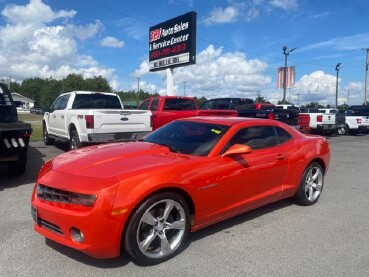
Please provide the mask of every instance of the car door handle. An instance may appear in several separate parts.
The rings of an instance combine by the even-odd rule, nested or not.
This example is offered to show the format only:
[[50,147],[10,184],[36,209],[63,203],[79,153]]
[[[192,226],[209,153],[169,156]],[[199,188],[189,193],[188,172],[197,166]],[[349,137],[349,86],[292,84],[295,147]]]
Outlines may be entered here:
[[277,158],[278,160],[282,160],[286,159],[286,156],[283,154],[277,154]]
[[64,115],[62,115],[61,118],[64,119]]

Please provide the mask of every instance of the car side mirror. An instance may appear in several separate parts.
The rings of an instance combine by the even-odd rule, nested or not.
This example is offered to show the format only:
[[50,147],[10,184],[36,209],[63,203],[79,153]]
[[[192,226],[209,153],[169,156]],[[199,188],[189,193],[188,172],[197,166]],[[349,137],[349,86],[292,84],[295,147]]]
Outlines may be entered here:
[[237,155],[248,154],[252,152],[252,150],[250,146],[241,144],[236,144],[232,146],[220,156],[224,157],[233,155]]

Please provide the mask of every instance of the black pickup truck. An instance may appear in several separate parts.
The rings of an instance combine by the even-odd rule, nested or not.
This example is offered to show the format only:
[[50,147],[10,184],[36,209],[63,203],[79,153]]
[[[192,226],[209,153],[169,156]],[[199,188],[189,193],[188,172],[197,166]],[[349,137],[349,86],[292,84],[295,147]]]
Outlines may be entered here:
[[30,124],[18,121],[18,117],[16,107],[10,92],[5,84],[0,83],[0,165],[7,165],[9,174],[14,175],[20,175],[24,173],[26,168],[28,144],[32,131],[32,129]]
[[297,122],[298,112],[294,110],[288,109],[284,109],[276,108],[275,105],[267,103],[255,103],[252,99],[242,98],[215,98],[206,101],[200,105],[199,109],[202,110],[212,109],[219,110],[236,110],[239,117],[248,117],[270,119],[277,120],[285,123],[292,126],[298,126]]

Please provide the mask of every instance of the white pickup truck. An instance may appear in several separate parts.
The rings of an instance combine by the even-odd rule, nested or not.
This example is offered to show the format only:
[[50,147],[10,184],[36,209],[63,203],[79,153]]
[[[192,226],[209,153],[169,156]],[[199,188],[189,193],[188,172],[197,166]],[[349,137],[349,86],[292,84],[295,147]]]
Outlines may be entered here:
[[369,133],[369,106],[357,105],[355,106],[351,106],[345,113],[346,117],[346,124],[347,132],[351,135],[356,135],[359,133]]
[[69,141],[69,148],[74,149],[79,148],[86,144],[135,140],[140,138],[148,133],[152,130],[151,121],[151,111],[143,110],[125,110],[118,96],[114,93],[83,91],[75,91],[62,94],[54,101],[49,112],[45,113],[43,119],[43,138],[46,145],[53,144],[56,139]]
[[318,133],[331,135],[335,132],[337,127],[336,124],[336,113],[325,113],[317,109],[306,109],[298,114],[298,124],[301,132],[310,133]]

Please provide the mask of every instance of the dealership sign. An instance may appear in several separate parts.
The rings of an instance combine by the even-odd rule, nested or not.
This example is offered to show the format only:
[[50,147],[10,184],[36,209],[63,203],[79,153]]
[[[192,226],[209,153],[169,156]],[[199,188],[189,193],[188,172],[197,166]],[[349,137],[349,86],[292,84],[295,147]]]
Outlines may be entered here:
[[161,70],[170,67],[185,66],[183,65],[195,64],[196,60],[196,12],[190,12],[149,28],[149,70],[152,71]]

